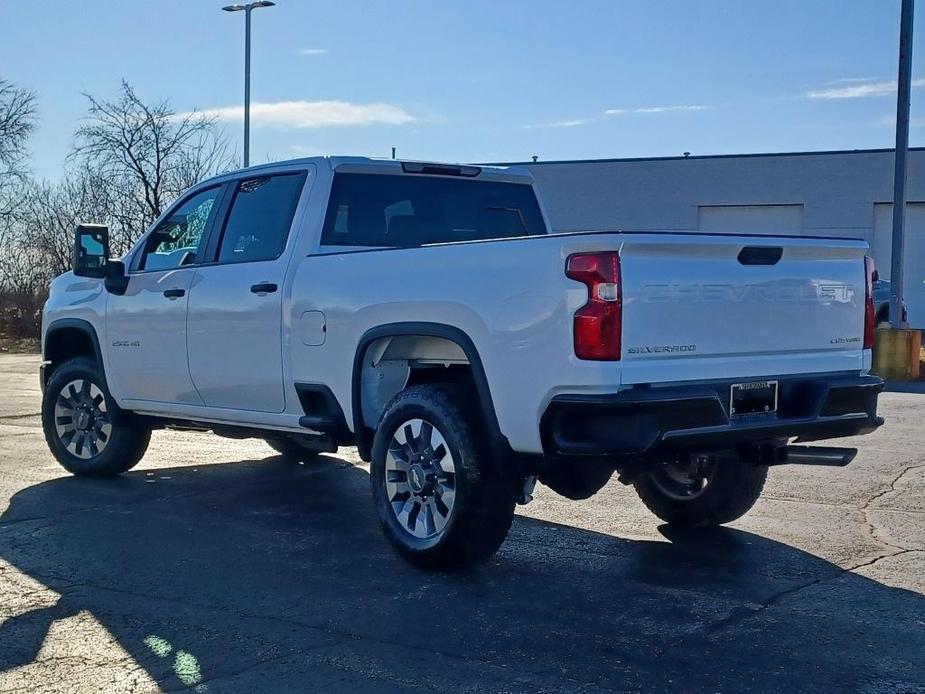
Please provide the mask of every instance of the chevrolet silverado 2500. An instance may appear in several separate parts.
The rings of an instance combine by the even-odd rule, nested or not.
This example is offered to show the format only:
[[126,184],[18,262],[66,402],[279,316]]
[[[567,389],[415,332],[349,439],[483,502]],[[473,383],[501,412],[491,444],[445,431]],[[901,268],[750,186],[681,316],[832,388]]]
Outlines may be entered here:
[[370,465],[372,494],[384,534],[404,557],[427,566],[463,566],[491,557],[509,531],[516,502],[527,502],[537,479],[568,498],[589,498],[617,473],[655,514],[672,525],[699,526],[729,522],[743,515],[759,497],[769,466],[785,463],[845,465],[857,450],[800,445],[808,442],[871,432],[883,422],[875,413],[882,382],[869,374],[875,316],[871,288],[872,267],[863,241],[836,238],[631,232],[551,233],[528,172],[516,169],[343,158],[314,158],[254,167],[201,182],[175,202],[121,260],[110,259],[107,227],[81,224],[76,233],[73,271],[53,280],[43,318],[43,423],[48,445],[60,464],[76,475],[105,476],[126,472],[141,460],[153,428],[197,428],[225,436],[263,438],[283,456],[304,457],[353,445]]

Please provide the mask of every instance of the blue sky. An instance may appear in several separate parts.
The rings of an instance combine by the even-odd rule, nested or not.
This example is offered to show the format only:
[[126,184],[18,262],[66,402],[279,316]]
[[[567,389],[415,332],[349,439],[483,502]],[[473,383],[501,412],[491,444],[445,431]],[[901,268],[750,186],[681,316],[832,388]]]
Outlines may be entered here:
[[[403,158],[468,161],[586,158],[892,147],[900,0],[694,0],[674,1],[562,0],[355,1],[278,0],[277,7],[254,11],[252,162],[319,154],[388,156],[392,145]],[[0,75],[38,92],[41,122],[32,144],[36,173],[56,179],[71,143],[71,133],[87,107],[81,91],[113,96],[124,77],[147,99],[168,98],[177,111],[206,110],[219,114],[240,151],[244,15],[220,12],[221,0],[42,1],[0,0]],[[925,145],[925,5],[916,18],[911,145]]]

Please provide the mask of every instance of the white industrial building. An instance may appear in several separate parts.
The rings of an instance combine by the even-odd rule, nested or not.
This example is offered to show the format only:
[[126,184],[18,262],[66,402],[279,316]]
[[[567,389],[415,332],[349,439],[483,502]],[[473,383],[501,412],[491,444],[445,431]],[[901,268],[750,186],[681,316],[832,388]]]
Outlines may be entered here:
[[[889,279],[892,235],[893,149],[798,153],[591,160],[525,163],[534,174],[555,231],[604,229],[696,231],[727,233],[765,233],[855,237],[867,240],[882,278]],[[925,329],[925,148],[914,148],[909,154],[905,255],[905,293],[910,325]]]

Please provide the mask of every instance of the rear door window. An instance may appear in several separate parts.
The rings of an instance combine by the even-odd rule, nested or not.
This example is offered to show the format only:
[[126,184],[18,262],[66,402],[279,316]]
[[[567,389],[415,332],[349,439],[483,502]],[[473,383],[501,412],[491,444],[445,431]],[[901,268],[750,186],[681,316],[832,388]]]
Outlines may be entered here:
[[543,235],[547,232],[532,186],[523,184],[432,176],[335,173],[321,243],[328,246],[411,247],[427,244]]
[[293,173],[250,178],[238,182],[220,243],[218,257],[219,263],[233,263],[272,260],[278,258],[285,247],[305,178],[305,173]]

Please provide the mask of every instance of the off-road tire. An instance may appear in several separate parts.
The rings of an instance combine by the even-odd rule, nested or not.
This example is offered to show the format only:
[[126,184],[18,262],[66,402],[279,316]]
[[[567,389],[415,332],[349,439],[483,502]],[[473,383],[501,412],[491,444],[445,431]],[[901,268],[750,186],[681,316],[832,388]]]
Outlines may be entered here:
[[[77,357],[64,362],[55,368],[48,380],[42,402],[42,425],[47,444],[58,462],[69,472],[77,476],[94,477],[111,477],[130,470],[141,460],[149,444],[151,430],[135,415],[120,409],[111,396],[104,377],[95,359],[86,357]],[[86,458],[75,455],[69,450],[59,434],[56,424],[56,405],[62,394],[62,390],[75,381],[88,382],[100,391],[105,403],[105,414],[111,429],[104,446],[96,455]]]
[[634,486],[638,496],[649,510],[669,525],[680,528],[698,528],[716,526],[736,520],[749,511],[759,498],[767,478],[768,466],[754,464],[751,460],[723,459],[717,462],[713,476],[701,494],[689,500],[678,500],[666,494],[655,481],[651,473],[645,475],[635,482]]
[[[464,568],[486,561],[496,552],[508,534],[512,522],[519,484],[517,478],[498,469],[493,464],[475,401],[463,386],[426,384],[409,387],[394,397],[386,407],[377,428],[372,449],[371,480],[372,494],[382,530],[399,554],[414,564],[428,568],[448,570]],[[386,486],[386,458],[396,432],[407,422],[416,418],[429,423],[443,438],[455,465],[455,491],[453,505],[442,531],[436,537],[418,538],[401,525],[391,504]]]

